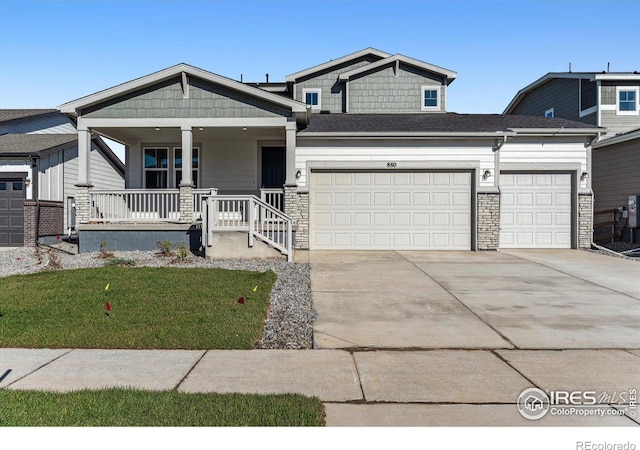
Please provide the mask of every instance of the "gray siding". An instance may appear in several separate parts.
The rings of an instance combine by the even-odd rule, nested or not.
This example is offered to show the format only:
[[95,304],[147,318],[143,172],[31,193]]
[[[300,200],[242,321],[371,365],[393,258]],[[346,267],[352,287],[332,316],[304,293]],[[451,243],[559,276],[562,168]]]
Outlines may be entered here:
[[396,75],[395,62],[386,66],[370,71],[365,72],[349,81],[348,96],[349,106],[347,110],[351,113],[358,113],[395,112],[400,113],[421,112],[421,87],[426,85],[439,86],[439,111],[445,111],[446,93],[443,77],[400,63],[400,69]]
[[61,114],[47,114],[47,115],[32,117],[14,121],[0,125],[0,134],[10,133],[21,134],[72,134],[76,133],[76,129],[68,117]]
[[622,205],[626,205],[628,196],[640,194],[640,150],[640,139],[633,140],[601,148],[592,149],[592,185],[594,193],[595,211],[617,208]]
[[608,129],[607,137],[611,137],[617,134],[631,131],[640,128],[640,115],[617,115],[616,110],[601,110],[601,126]]
[[332,67],[331,69],[312,74],[297,81],[295,88],[295,99],[305,102],[302,93],[304,89],[311,88],[322,89],[321,100],[321,109],[336,113],[344,112],[344,98],[345,94],[344,89],[344,83],[339,83],[338,78],[340,74],[354,69],[359,68],[382,59],[373,55],[369,55],[340,65]]
[[523,98],[511,114],[518,115],[543,116],[547,109],[554,108],[555,117],[560,117],[572,120],[580,120],[579,115],[579,106],[578,79],[553,79],[527,94]]
[[597,101],[597,83],[590,81],[586,79],[580,79],[580,92],[581,100],[580,106],[582,110],[585,110],[596,105]]
[[291,116],[290,110],[233,90],[198,79],[190,78],[189,98],[184,98],[180,79],[176,78],[92,107],[81,112],[84,117],[99,118],[215,118],[223,117],[230,118],[265,117]]
[[578,120],[582,122],[597,126],[598,115],[595,111],[594,113],[584,116]]

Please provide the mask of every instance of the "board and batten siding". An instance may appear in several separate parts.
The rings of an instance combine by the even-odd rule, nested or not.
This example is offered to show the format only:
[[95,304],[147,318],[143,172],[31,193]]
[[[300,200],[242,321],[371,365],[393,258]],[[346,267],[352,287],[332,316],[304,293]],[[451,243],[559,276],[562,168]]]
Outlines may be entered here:
[[291,111],[286,108],[261,100],[257,98],[219,85],[195,78],[189,78],[189,98],[183,98],[183,91],[180,78],[174,78],[145,89],[140,90],[94,106],[82,111],[82,117],[94,118],[223,118],[274,117],[291,117]]
[[510,114],[515,115],[544,116],[547,110],[554,108],[554,116],[574,120],[579,120],[579,79],[552,79],[527,94],[523,98]]
[[594,209],[597,211],[616,208],[627,204],[629,195],[640,195],[640,147],[640,138],[615,144],[604,147],[592,149],[592,160],[593,174],[592,183],[594,194]]
[[421,91],[421,86],[432,86],[438,89],[438,111],[446,111],[446,90],[443,77],[420,69],[414,68],[404,63],[400,64],[396,74],[395,61],[388,65],[366,72],[354,77],[349,81],[348,96],[348,113],[370,113],[395,112],[399,113],[420,112],[422,104]]
[[320,110],[327,110],[333,113],[339,113],[344,112],[344,83],[339,83],[338,78],[340,74],[359,68],[377,61],[382,58],[372,55],[366,55],[366,56],[352,60],[329,69],[311,74],[298,80],[295,85],[294,99],[304,103],[303,89],[322,89]]
[[[386,162],[398,162],[397,169],[410,169],[402,166],[402,162],[426,163],[424,168],[431,168],[431,163],[441,169],[453,168],[456,162],[479,162],[480,170],[494,170],[495,159],[492,149],[492,142],[430,141],[409,140],[405,141],[381,140],[343,141],[339,140],[333,141],[314,139],[298,139],[296,153],[296,170],[300,170],[301,176],[298,180],[298,186],[308,186],[309,181],[307,177],[308,162],[353,162],[355,167],[349,167],[356,170],[358,162],[380,162],[380,169],[386,169]],[[493,177],[485,181],[480,180],[480,186],[494,186]],[[420,167],[411,167],[410,170],[416,170]]]
[[68,117],[61,114],[46,114],[41,116],[31,117],[25,119],[17,120],[2,124],[0,124],[0,134],[10,133],[19,134],[74,134],[77,132],[75,127]]

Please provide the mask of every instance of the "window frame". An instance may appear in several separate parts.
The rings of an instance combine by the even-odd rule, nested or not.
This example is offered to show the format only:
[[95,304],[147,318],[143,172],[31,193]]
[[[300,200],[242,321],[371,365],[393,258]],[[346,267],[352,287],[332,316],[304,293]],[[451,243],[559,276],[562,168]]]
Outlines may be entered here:
[[[169,185],[171,180],[169,178],[169,171],[171,163],[171,151],[170,147],[158,145],[159,146],[146,146],[142,148],[142,166],[143,170],[142,179],[142,184],[144,189],[169,189]],[[147,168],[145,160],[146,160],[146,150],[166,150],[167,154],[167,162],[166,167],[162,168],[154,167]],[[155,188],[147,187],[147,181],[146,174],[151,171],[156,172],[166,172],[166,187],[159,187]]]
[[[312,110],[321,110],[322,102],[322,89],[320,88],[303,88],[302,91],[302,102],[306,104],[311,107]],[[317,105],[307,104],[306,101],[306,96],[308,93],[311,94],[316,93],[318,97],[318,103]]]
[[[616,86],[616,115],[640,115],[640,86]],[[623,92],[635,92],[635,101],[634,105],[635,109],[631,111],[627,110],[621,110],[620,107],[621,102],[620,99],[620,94]]]
[[[194,168],[192,164],[192,182],[194,184],[194,188],[198,188],[200,184],[200,170],[202,155],[202,153],[199,146],[192,146],[192,155],[197,152],[197,164]],[[175,188],[179,188],[177,172],[183,170],[183,168],[178,168],[176,164],[176,150],[182,151],[182,146],[174,146],[172,149],[172,159],[173,165],[172,170],[173,176],[172,181]],[[193,177],[194,171],[197,177]]]
[[[440,85],[427,85],[425,86],[421,86],[420,101],[421,111],[438,111],[442,108],[440,106],[441,104],[441,98],[442,94]],[[425,91],[436,91],[436,106],[425,106]]]
[[548,109],[547,109],[544,114],[544,117],[547,118],[554,118],[555,116],[555,111],[553,107]]

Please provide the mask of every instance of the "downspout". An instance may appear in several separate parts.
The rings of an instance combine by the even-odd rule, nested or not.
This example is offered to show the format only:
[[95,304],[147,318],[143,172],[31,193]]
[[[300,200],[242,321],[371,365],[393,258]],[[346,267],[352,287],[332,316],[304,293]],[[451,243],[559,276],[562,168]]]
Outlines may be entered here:
[[[605,248],[600,246],[593,241],[594,225],[594,197],[592,194],[591,199],[591,234],[590,245],[592,249],[595,248],[601,250],[611,251]],[[587,149],[588,153],[588,167],[590,172],[592,172],[591,154],[592,150],[592,146],[599,141],[601,136],[599,131],[595,136],[589,139],[585,145]],[[589,181],[590,185],[590,190],[593,194],[592,183],[592,176]],[[600,120],[600,113],[598,107],[598,123]],[[598,94],[599,92],[599,86],[598,88]]]

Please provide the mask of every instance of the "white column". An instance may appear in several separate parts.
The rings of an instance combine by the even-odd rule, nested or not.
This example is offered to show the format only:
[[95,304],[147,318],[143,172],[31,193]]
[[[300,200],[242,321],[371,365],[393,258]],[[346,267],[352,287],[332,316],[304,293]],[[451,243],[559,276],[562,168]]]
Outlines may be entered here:
[[297,184],[295,162],[296,138],[296,132],[297,130],[295,120],[287,123],[286,128],[286,170],[285,185],[290,186],[296,186]]
[[181,126],[182,136],[182,175],[181,186],[186,186],[193,187],[192,172],[192,151],[193,145],[192,130],[190,126]]
[[79,163],[78,176],[78,185],[85,186],[91,185],[90,176],[90,162],[91,140],[91,134],[87,128],[82,128],[78,125],[78,159]]

